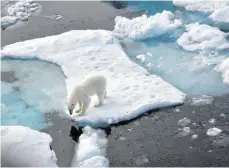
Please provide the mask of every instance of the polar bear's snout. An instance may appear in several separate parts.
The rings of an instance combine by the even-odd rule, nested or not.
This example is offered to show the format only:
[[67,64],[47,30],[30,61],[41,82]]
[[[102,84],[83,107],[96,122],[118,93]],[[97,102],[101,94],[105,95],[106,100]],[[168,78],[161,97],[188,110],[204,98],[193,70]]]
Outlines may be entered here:
[[76,110],[81,113],[85,113],[90,104],[91,100],[90,96],[97,95],[98,100],[98,104],[94,106],[96,107],[100,107],[99,106],[103,105],[104,99],[106,96],[107,91],[106,90],[107,82],[105,77],[101,76],[90,76],[92,77],[88,77],[81,85],[76,85],[73,90],[68,99],[67,105],[68,107],[69,113],[72,114],[78,102],[79,108],[79,110]]
[[69,111],[70,114],[72,114],[74,109],[76,105],[75,102],[74,104],[72,100],[74,99],[69,98],[68,100],[67,107]]

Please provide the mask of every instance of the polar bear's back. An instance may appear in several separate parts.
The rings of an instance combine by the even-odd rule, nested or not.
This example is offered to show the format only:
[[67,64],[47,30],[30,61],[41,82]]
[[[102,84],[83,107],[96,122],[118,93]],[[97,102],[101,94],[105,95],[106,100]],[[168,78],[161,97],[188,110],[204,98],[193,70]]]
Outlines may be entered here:
[[106,90],[106,88],[107,82],[105,77],[100,75],[94,75],[96,76],[91,76],[87,78],[86,79],[84,82],[84,86],[86,90],[87,88],[87,92],[92,95],[96,93],[97,92],[104,92],[102,91]]

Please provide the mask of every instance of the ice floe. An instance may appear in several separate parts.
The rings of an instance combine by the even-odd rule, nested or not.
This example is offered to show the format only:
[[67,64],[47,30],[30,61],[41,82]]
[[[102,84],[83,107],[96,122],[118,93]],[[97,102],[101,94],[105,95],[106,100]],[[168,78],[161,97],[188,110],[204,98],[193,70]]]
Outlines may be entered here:
[[225,33],[221,31],[217,28],[209,26],[210,25],[200,24],[196,22],[197,23],[191,24],[190,24],[186,26],[187,32],[185,32],[178,38],[177,43],[179,45],[183,48],[188,51],[192,51],[209,50],[220,50],[229,49],[229,42],[227,38],[227,33]]
[[196,11],[205,12],[210,13],[208,12],[213,12],[218,9],[223,8],[229,5],[229,1],[227,0],[200,0],[196,1],[190,0],[173,0],[173,4],[178,7],[184,8],[189,11]]
[[7,15],[1,18],[1,27],[3,30],[9,26],[13,25],[13,24],[17,23],[18,20],[23,21],[27,21],[30,16],[36,11],[39,9],[40,9],[40,5],[32,0],[19,0],[14,3],[9,3],[7,4],[9,5],[5,6],[7,14]]
[[228,84],[229,84],[229,58],[228,58],[222,62],[219,67],[219,71],[223,72],[222,73],[223,81],[224,82]]
[[212,102],[214,99],[214,97],[205,95],[198,95],[200,96],[193,97],[192,100],[191,105],[198,106],[210,104],[212,104]]
[[[117,40],[110,31],[98,30],[78,30],[68,32],[58,35],[20,42],[6,46],[5,46],[1,52],[2,58],[12,57],[32,59],[38,58],[53,62],[60,65],[67,77],[66,81],[68,94],[70,93],[74,86],[88,75],[95,74],[93,73],[104,75],[108,81],[108,97],[105,101],[104,105],[98,108],[93,107],[97,100],[93,98],[91,104],[85,116],[78,116],[74,118],[79,125],[83,126],[87,125],[96,126],[105,126],[134,118],[147,111],[152,109],[175,105],[183,103],[184,99],[184,94],[156,75],[149,75],[145,69],[130,61]],[[56,98],[54,94],[52,98]],[[68,110],[64,111],[68,114]]]
[[107,158],[106,159],[106,154],[107,140],[104,131],[97,129],[99,130],[96,130],[90,127],[86,126],[87,127],[83,128],[83,133],[80,137],[79,139],[79,143],[76,147],[76,152],[73,158],[71,167],[109,167],[109,162]]
[[163,11],[162,13],[158,13],[152,16],[147,17],[149,16],[144,15],[131,19],[126,18],[121,16],[117,16],[115,19],[115,23],[114,32],[122,35],[125,37],[129,37],[130,39],[137,40],[143,40],[149,38],[157,37],[167,33],[173,33],[176,29],[182,25],[182,23],[180,20],[176,19],[174,14],[169,11]]
[[184,117],[184,118],[179,120],[178,123],[179,125],[184,126],[185,126],[191,123],[191,120],[186,117]]
[[225,7],[217,10],[215,12],[210,15],[210,17],[213,21],[223,23],[229,23],[229,3],[228,6]]
[[50,148],[50,143],[52,142],[52,138],[48,134],[39,132],[35,130],[33,130],[27,127],[17,126],[1,126],[1,158],[2,164],[0,165],[7,167],[15,167],[13,166],[20,167],[57,167],[56,163],[57,159],[55,153]]
[[219,135],[222,131],[221,129],[214,127],[215,128],[211,128],[207,130],[206,134],[209,136],[215,136]]

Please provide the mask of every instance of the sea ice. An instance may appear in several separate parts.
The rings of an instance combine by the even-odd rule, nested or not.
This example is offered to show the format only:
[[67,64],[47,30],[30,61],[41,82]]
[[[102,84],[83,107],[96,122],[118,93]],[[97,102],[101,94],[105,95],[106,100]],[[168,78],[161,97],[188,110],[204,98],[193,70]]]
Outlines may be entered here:
[[76,146],[76,152],[73,158],[71,167],[109,167],[109,162],[107,158],[106,157],[106,153],[107,141],[105,133],[101,130],[96,130],[88,126],[87,125],[84,129],[83,127],[83,133],[80,137],[78,146]]
[[[1,58],[14,57],[23,59],[27,58],[32,59],[38,58],[53,62],[60,65],[67,77],[66,82],[68,94],[70,93],[74,86],[80,81],[84,79],[86,75],[99,74],[104,75],[108,81],[108,97],[105,101],[103,106],[97,108],[93,107],[97,100],[93,97],[92,102],[85,116],[74,117],[75,121],[82,126],[88,125],[95,126],[105,126],[134,118],[143,113],[151,109],[171,106],[183,103],[185,95],[168,83],[164,81],[159,77],[155,75],[149,75],[145,69],[130,61],[117,40],[110,31],[98,30],[74,30],[58,35],[20,42],[13,44],[4,47],[1,53]],[[52,98],[56,98],[55,94],[50,93]],[[64,113],[69,114],[67,107]],[[67,99],[65,96],[60,99]],[[66,104],[59,104],[62,105],[66,107]],[[57,77],[49,77],[51,79]],[[31,101],[35,102],[36,99]]]
[[209,136],[215,136],[219,135],[222,131],[221,129],[215,127],[213,128],[208,129],[206,134]]
[[219,67],[219,71],[223,72],[222,73],[223,81],[224,82],[228,84],[229,84],[229,58],[228,58],[222,62]]
[[1,60],[1,72],[2,76],[1,89],[1,103],[5,106],[1,108],[1,125],[19,125],[29,127],[38,131],[48,125],[45,118],[47,113],[54,113],[63,116],[65,113],[62,112],[66,111],[66,102],[67,92],[65,86],[65,77],[60,67],[51,63],[43,61],[35,60],[37,61],[31,60],[24,61],[18,60]]
[[223,23],[229,23],[229,3],[228,6],[225,7],[217,10],[215,11],[213,11],[215,12],[211,14],[210,17],[213,21]]
[[3,30],[9,26],[14,25],[18,20],[22,21],[26,21],[33,13],[39,9],[40,9],[40,6],[32,0],[19,0],[14,3],[7,3],[9,4],[5,7],[7,12],[7,16],[2,17],[1,20],[1,27]]
[[184,126],[185,126],[191,123],[191,120],[185,117],[184,118],[179,120],[178,123],[179,125]]
[[216,120],[213,118],[212,118],[207,121],[211,124],[215,124]]
[[117,16],[115,19],[115,23],[114,32],[122,35],[125,37],[129,37],[130,39],[137,40],[144,40],[148,38],[151,38],[160,36],[167,33],[171,33],[175,30],[182,25],[181,21],[175,18],[175,15],[169,11],[163,11],[162,13],[158,13],[152,16],[146,17],[148,16],[144,15],[131,19],[126,18],[121,16]]
[[197,139],[198,137],[198,135],[197,134],[193,134],[191,138],[193,140]]
[[185,32],[178,38],[177,43],[179,45],[183,48],[188,51],[192,51],[209,50],[222,50],[229,49],[229,42],[227,38],[227,34],[221,31],[217,28],[209,26],[210,25],[200,24],[196,22],[197,23],[191,24],[190,24],[186,26],[187,32]]
[[205,12],[210,13],[208,12],[213,12],[218,9],[223,8],[229,5],[229,1],[227,0],[200,0],[196,1],[190,0],[173,0],[173,4],[178,7],[182,7],[189,11],[196,11]]
[[57,167],[56,163],[57,159],[55,153],[55,152],[50,149],[50,144],[52,141],[52,139],[50,135],[33,130],[27,127],[17,126],[1,126],[1,156],[2,166],[7,167]]
[[198,106],[210,104],[212,104],[212,102],[214,98],[215,97],[205,95],[201,95],[199,96],[193,97],[192,100],[191,105]]

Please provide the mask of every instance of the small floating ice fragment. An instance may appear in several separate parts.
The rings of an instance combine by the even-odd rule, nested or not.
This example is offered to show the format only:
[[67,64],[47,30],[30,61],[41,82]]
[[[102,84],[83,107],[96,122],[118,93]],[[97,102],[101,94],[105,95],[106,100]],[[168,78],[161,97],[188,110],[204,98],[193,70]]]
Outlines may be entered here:
[[185,117],[184,118],[179,120],[178,123],[180,125],[185,126],[191,123],[191,120]]
[[210,136],[215,136],[219,135],[222,131],[221,129],[214,127],[207,130],[207,135]]

